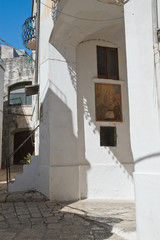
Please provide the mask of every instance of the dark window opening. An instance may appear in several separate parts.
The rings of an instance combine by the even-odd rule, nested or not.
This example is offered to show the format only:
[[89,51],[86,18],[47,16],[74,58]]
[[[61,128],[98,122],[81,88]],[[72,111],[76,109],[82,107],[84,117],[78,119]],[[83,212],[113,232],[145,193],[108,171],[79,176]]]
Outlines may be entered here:
[[113,48],[97,46],[97,60],[98,74],[98,78],[114,79],[117,80],[119,79],[118,60],[118,50],[117,48]]
[[117,140],[116,127],[100,127],[100,146],[117,146]]

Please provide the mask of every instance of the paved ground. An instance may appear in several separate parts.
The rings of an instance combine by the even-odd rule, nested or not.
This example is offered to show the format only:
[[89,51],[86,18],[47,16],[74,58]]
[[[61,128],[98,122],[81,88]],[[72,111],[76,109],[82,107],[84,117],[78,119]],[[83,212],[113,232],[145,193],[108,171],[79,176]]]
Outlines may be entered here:
[[[126,239],[131,240],[135,239],[135,214],[134,204],[129,202],[103,201],[98,200],[90,201],[88,200],[78,201],[74,203],[58,203],[49,201],[44,196],[37,192],[32,191],[28,192],[8,193],[6,190],[4,181],[0,180],[0,183],[3,182],[3,189],[0,190],[0,240],[51,240],[56,240],[60,239],[69,240],[75,239],[80,240],[103,240],[107,239],[112,240],[122,240]],[[0,170],[0,176],[3,175]]]

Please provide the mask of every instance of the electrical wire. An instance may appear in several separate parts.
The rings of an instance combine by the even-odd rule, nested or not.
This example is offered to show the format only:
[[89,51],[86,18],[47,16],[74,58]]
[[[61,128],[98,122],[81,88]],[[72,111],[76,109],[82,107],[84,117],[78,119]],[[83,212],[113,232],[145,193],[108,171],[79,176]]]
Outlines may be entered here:
[[[116,18],[110,19],[90,19],[77,17],[63,12],[58,10],[56,10],[57,12],[69,17],[83,21],[98,22],[105,22],[110,21],[123,19],[123,17]],[[41,4],[51,9],[53,9],[51,7],[47,5],[42,2],[40,2]]]
[[0,37],[0,41],[1,41],[7,45],[7,46],[12,47],[12,48],[17,50],[19,52],[23,53],[23,56],[25,54],[26,55],[34,61],[36,61],[31,57],[33,56],[31,56],[26,52],[24,52],[18,49],[4,40],[1,38]]

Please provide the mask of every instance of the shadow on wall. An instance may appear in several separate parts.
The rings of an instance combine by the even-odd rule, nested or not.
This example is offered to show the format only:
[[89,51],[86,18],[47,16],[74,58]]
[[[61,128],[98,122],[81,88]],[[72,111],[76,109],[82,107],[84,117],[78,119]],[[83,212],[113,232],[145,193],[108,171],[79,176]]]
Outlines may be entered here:
[[[31,119],[32,115],[31,112],[33,111],[28,111],[28,106],[26,112],[24,105],[23,107],[19,105],[14,106],[10,106],[8,105],[8,101],[6,101],[5,100],[3,110],[4,108],[3,115],[3,129],[2,148],[2,166],[5,166],[5,161],[14,150],[15,145],[14,140],[14,135],[19,132],[22,132],[31,130]],[[15,161],[16,163],[16,156],[15,156],[10,159],[10,163],[13,164]],[[24,155],[25,157],[28,153],[28,150],[27,148],[25,153],[24,151]]]
[[[43,101],[43,106],[45,106],[42,111],[41,117],[40,132],[40,148],[41,164],[44,160],[44,165],[48,165],[51,167],[53,167],[48,174],[50,175],[48,185],[49,188],[45,190],[47,192],[45,193],[48,197],[47,191],[53,193],[52,200],[56,195],[56,199],[63,199],[63,197],[66,202],[68,200],[65,198],[79,200],[79,188],[81,179],[79,177],[79,168],[77,156],[78,141],[76,136],[74,132],[74,126],[72,117],[72,113],[71,109],[67,106],[67,98],[58,87],[49,80],[49,87],[46,93],[45,97]],[[85,172],[83,176],[83,190],[86,196],[88,191],[87,182],[87,173]],[[86,160],[87,165],[86,172],[90,167],[88,161]],[[82,153],[85,159],[85,152]],[[41,182],[42,186],[44,184]],[[45,183],[43,187],[45,187]]]
[[70,77],[71,81],[72,81],[72,85],[75,90],[76,92],[77,90],[77,79],[76,72],[74,70],[72,65],[71,64],[67,64]]
[[[84,106],[83,107],[83,109],[78,109],[78,114],[80,119],[81,117],[81,123],[83,126],[81,124],[82,129],[83,133],[84,132],[84,128],[83,117],[87,120],[89,125],[92,126],[94,135],[95,134],[98,133],[100,136],[100,133],[99,126],[95,120],[95,117],[93,112],[94,111],[89,108],[88,100],[88,96],[86,93],[86,89],[84,89],[83,100],[82,98],[80,99],[81,103],[80,105]],[[57,44],[55,44],[56,49],[60,52],[66,61],[68,67],[68,71],[70,76],[71,82],[74,89],[77,93],[78,96],[79,92],[78,90],[77,92],[77,84],[78,86],[76,71],[76,63],[73,61],[70,60],[73,58],[70,58],[71,54],[66,50],[68,49],[63,48]],[[124,174],[128,177],[126,178],[132,179],[132,173],[131,173],[134,169],[131,170],[129,166],[128,169],[126,164],[123,164],[123,162],[117,159],[116,154],[116,150],[115,153],[113,147],[112,149],[108,147],[104,147],[106,150],[106,161],[107,159],[107,155],[110,155],[114,163],[116,163]],[[131,155],[129,164],[130,163],[131,165],[133,162],[133,158],[130,144],[128,144],[128,148],[130,148],[130,155]],[[71,47],[70,52],[73,51],[74,53],[75,49]],[[84,139],[82,141],[85,143],[84,135],[82,136],[80,136]],[[93,95],[93,101],[95,101],[95,97]],[[83,148],[83,151],[85,151],[85,145]],[[88,87],[90,90],[90,87],[88,86],[86,86],[86,88]],[[129,126],[128,128],[128,133],[129,131]],[[89,102],[91,101],[89,98]],[[78,133],[80,134],[82,135],[82,133]],[[132,162],[131,160],[132,158]]]
[[[88,121],[89,126],[92,127],[93,134],[94,134],[98,133],[100,136],[99,127],[96,123],[95,118],[89,109],[87,99],[87,97],[83,96],[83,99],[81,99],[82,104],[83,108],[82,113],[83,115],[83,116],[78,116],[81,118],[81,122],[83,122],[83,117],[84,116],[87,121]],[[132,180],[133,178],[131,171],[131,168],[127,169],[125,165],[118,160],[114,152],[108,147],[104,147],[106,150],[106,161],[107,159],[107,154],[112,159],[113,163],[114,163],[118,166],[128,179]],[[77,78],[75,70],[74,71],[75,67],[73,64],[69,63],[68,64],[68,69],[70,76],[70,80],[71,78],[72,85],[76,92],[77,92]],[[83,136],[83,142],[85,143],[84,137],[84,133]],[[84,145],[83,150],[85,153],[85,147]],[[83,133],[84,131],[84,122],[83,124]],[[95,102],[94,95],[93,97],[93,98]],[[132,154],[131,150],[130,153]],[[81,135],[83,134],[81,133],[80,133]],[[78,113],[79,115],[79,112]],[[81,126],[82,128],[82,125]],[[128,130],[129,132],[129,129]],[[133,157],[132,158],[133,160]]]
[[[98,133],[100,136],[99,129],[99,128],[94,120],[93,121],[94,117],[91,114],[88,107],[87,101],[85,97],[83,97],[83,110],[84,116],[87,121],[89,126],[92,128],[93,134],[94,134]],[[111,160],[112,158],[113,163],[114,163],[118,166],[128,179],[132,180],[133,178],[133,177],[130,172],[129,170],[124,167],[123,163],[120,162],[115,155],[113,151],[114,150],[112,150],[108,147],[102,147],[106,149],[106,162],[107,160],[107,156],[109,156]]]
[[[85,171],[84,176],[84,184],[82,177],[78,180],[76,179],[72,181],[76,185],[78,189],[82,184],[86,186],[84,192],[80,191],[83,195],[79,198],[87,198],[88,191],[87,180],[87,172],[90,168],[89,159],[86,159],[86,147],[85,143],[84,126],[84,117],[93,130],[93,134],[100,135],[99,130],[99,125],[96,123],[93,109],[91,109],[90,105],[91,99],[88,95],[88,90],[91,91],[90,85],[87,85],[85,89],[83,89],[83,93],[80,93],[77,89],[78,81],[77,83],[75,56],[77,50],[73,47],[67,47],[58,45],[58,43],[54,43],[54,46],[64,59],[63,62],[67,62],[66,63],[68,67],[68,72],[73,87],[78,96],[78,116],[80,127],[78,130],[78,140],[76,136],[75,137],[72,116],[72,110],[68,107],[67,98],[62,91],[50,81],[48,87],[46,84],[46,89],[51,88],[48,90],[44,90],[44,101],[45,109],[43,109],[43,115],[45,115],[45,120],[43,117],[44,126],[48,126],[47,130],[41,126],[41,140],[44,140],[41,146],[45,146],[50,154],[45,153],[42,149],[41,153],[42,159],[49,159],[48,164],[61,165],[78,165],[77,156],[79,161],[80,159],[82,165],[87,167],[78,167],[81,169],[83,168],[82,172]],[[121,172],[129,179],[132,180],[131,170],[127,168],[125,164],[123,165],[122,161],[118,160],[112,149],[108,147],[105,147],[106,153],[106,163],[110,159],[119,167]],[[59,182],[65,185],[65,176],[61,176]],[[52,142],[48,142],[44,141],[52,134]],[[45,107],[50,105],[51,109],[48,109]],[[49,112],[49,120],[46,119],[48,114]],[[48,123],[52,121],[52,126]],[[95,100],[93,93],[93,102]],[[67,151],[73,148],[73,151]],[[133,162],[128,162],[131,164]],[[54,189],[56,195],[56,190]],[[50,157],[53,156],[53,159]],[[49,138],[51,139],[51,135]],[[84,174],[80,174],[81,176]]]

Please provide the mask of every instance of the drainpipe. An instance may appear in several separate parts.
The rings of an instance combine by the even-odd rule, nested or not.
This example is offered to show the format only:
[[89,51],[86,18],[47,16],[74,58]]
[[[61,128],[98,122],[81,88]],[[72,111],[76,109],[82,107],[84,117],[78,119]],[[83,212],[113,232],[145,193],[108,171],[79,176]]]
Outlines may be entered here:
[[[39,65],[39,41],[40,25],[40,0],[37,0],[37,10],[36,25],[36,59],[35,74],[35,84],[38,85],[38,81]],[[37,96],[37,115],[36,119],[38,122],[39,118],[39,93]]]
[[36,62],[35,77],[35,84],[38,84],[38,76],[39,60],[39,37],[40,21],[40,0],[37,0],[37,9],[36,24]]
[[159,0],[156,0],[157,10],[157,25],[159,29],[160,27],[160,15],[159,17],[160,11],[160,4]]

